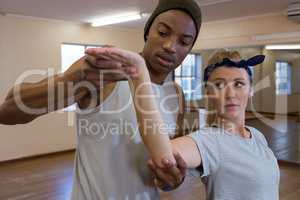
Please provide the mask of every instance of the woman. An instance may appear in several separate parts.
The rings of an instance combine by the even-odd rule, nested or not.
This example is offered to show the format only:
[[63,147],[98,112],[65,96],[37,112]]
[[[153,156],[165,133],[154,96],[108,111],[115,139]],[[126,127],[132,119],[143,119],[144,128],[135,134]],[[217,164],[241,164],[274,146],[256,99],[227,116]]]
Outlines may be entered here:
[[[148,149],[152,159],[156,166],[163,168],[162,160],[168,159],[171,162],[176,162],[172,153],[176,152],[180,154],[189,168],[201,168],[201,179],[205,184],[207,192],[207,199],[220,199],[237,200],[254,199],[274,200],[279,199],[279,170],[276,158],[270,149],[262,133],[253,127],[245,126],[245,112],[247,103],[253,92],[252,87],[252,74],[249,66],[254,66],[263,62],[265,56],[256,56],[246,61],[242,60],[238,52],[221,51],[214,54],[209,62],[209,66],[205,69],[204,78],[208,112],[207,123],[208,126],[187,136],[175,139],[170,141],[164,130],[159,128],[163,123],[156,104],[152,96],[153,92],[150,84],[150,79],[143,59],[138,55],[134,53],[114,48],[105,48],[96,50],[98,54],[102,54],[114,60],[121,62],[123,66],[139,66],[139,76],[131,82],[131,88],[134,95],[134,101],[142,137],[145,144]],[[148,119],[151,119],[152,126],[142,126]],[[144,98],[146,94],[148,98]]]

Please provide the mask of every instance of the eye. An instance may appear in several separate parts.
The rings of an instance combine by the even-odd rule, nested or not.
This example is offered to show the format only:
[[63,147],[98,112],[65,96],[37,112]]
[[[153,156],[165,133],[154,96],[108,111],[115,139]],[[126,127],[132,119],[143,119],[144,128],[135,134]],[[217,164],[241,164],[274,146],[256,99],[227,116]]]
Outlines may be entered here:
[[191,41],[187,40],[181,40],[182,47],[183,46],[189,46],[191,43]]
[[239,88],[243,87],[244,85],[245,87],[245,83],[241,81],[237,81],[234,83],[234,87]]
[[225,83],[223,82],[217,82],[213,85],[215,85],[217,89],[223,89],[225,87]]
[[165,37],[167,36],[167,32],[161,31],[159,30],[158,32],[160,36]]
[[170,31],[166,30],[168,29],[162,26],[159,26],[157,30],[159,35],[162,37],[164,37],[168,36],[169,32]]

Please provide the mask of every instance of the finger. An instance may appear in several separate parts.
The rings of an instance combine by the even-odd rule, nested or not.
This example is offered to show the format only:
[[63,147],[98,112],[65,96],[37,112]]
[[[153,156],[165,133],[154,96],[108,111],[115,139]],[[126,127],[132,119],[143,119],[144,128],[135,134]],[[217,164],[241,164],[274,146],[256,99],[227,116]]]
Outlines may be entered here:
[[170,168],[175,166],[177,164],[175,163],[171,160],[167,158],[163,158],[162,160],[162,164],[163,164],[165,168]]
[[115,61],[111,60],[97,59],[93,67],[99,68],[102,69],[121,69],[123,67],[122,64],[122,63]]
[[167,172],[170,176],[172,176],[173,179],[176,185],[180,184],[182,181],[184,176],[182,174],[180,170],[176,167],[171,167],[173,168],[169,168]]
[[155,181],[155,184],[158,188],[162,188],[161,189],[166,187],[166,183],[165,183],[160,180],[156,178],[154,181]]
[[162,184],[163,185],[167,185],[171,187],[174,187],[176,183],[174,183],[174,181],[173,177],[168,174],[163,172],[161,169],[157,168],[155,171],[155,176],[157,177],[157,181],[158,179]]
[[90,55],[88,56],[92,56],[96,58],[102,58],[107,59],[106,53],[107,54],[106,50],[107,48],[100,47],[98,48],[90,48],[86,49],[85,54]]
[[99,49],[91,49],[90,52],[87,51],[88,54],[92,55],[94,54],[95,56],[98,55],[104,56],[106,59],[107,60],[116,62],[120,62],[122,65],[122,67],[127,67],[138,68],[138,65],[143,65],[143,58],[139,55],[135,53],[128,51],[120,49],[114,48],[103,48]]
[[151,159],[147,161],[147,165],[150,170],[155,173],[156,167],[152,159]]
[[132,77],[134,77],[138,75],[139,75],[139,70],[137,68],[131,67],[126,67],[121,69],[127,74]]
[[128,80],[128,77],[124,75],[120,74],[110,74],[102,75],[98,74],[100,75],[89,73],[88,72],[85,76],[85,80],[90,81],[97,81],[101,83],[102,82],[113,81],[111,82],[117,81]]
[[119,59],[122,57],[118,56],[114,58],[112,56],[112,52],[116,52],[114,53],[117,55],[121,53],[121,50],[116,49],[118,48],[110,47],[100,47],[98,48],[90,48],[85,51],[86,54],[93,57],[98,58],[100,58],[108,60],[115,60],[113,59],[121,60]]
[[178,153],[174,153],[174,157],[176,161],[177,165],[179,169],[183,175],[184,176],[186,172],[187,166],[186,162],[185,161],[179,153],[177,152]]
[[117,61],[111,60],[108,58],[96,58],[93,56],[88,56],[87,55],[86,60],[90,66],[94,68],[105,69],[120,69],[122,68],[122,64],[121,63]]
[[[131,59],[136,57],[136,54],[132,52],[126,50],[120,49],[113,47],[109,47],[111,48],[103,48],[102,54],[110,58],[111,59],[118,61],[124,64],[125,65],[131,65],[135,61]],[[99,51],[98,51],[99,53],[101,52]]]
[[103,76],[103,77],[105,76],[109,76],[120,75],[129,77],[131,75],[129,74],[134,74],[135,71],[126,69],[127,68],[121,69],[106,69],[90,68],[86,68],[88,69],[84,69],[83,72],[85,75],[90,74],[94,74],[96,76],[100,76],[98,77]]
[[96,50],[100,48],[91,48],[85,51],[86,57],[94,57],[96,59],[100,59],[109,60],[109,56],[108,58],[104,53],[102,53],[98,50]]
[[116,46],[112,45],[109,45],[107,44],[102,47],[110,47],[111,48]]

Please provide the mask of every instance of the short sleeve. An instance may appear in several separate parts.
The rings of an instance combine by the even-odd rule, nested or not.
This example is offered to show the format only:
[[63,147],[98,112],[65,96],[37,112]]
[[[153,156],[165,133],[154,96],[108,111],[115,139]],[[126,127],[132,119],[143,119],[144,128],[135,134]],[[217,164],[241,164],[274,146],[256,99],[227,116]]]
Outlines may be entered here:
[[201,177],[203,177],[208,176],[213,174],[218,170],[220,163],[220,153],[219,149],[220,149],[218,140],[217,135],[213,133],[209,133],[202,130],[201,130],[188,135],[188,136],[192,138],[196,144],[200,153],[202,162],[201,161],[202,167]]

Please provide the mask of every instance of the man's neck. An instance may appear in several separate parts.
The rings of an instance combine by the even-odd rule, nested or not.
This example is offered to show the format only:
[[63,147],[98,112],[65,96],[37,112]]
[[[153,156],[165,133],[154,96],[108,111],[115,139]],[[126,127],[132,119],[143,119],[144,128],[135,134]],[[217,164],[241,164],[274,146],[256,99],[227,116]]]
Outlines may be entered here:
[[153,69],[150,65],[150,63],[145,60],[149,73],[151,81],[151,82],[156,84],[161,85],[163,84],[168,75],[168,73],[163,73],[155,71]]
[[153,83],[160,85],[162,85],[167,77],[167,74],[163,74],[157,73],[152,71],[150,67],[148,68],[151,81]]

